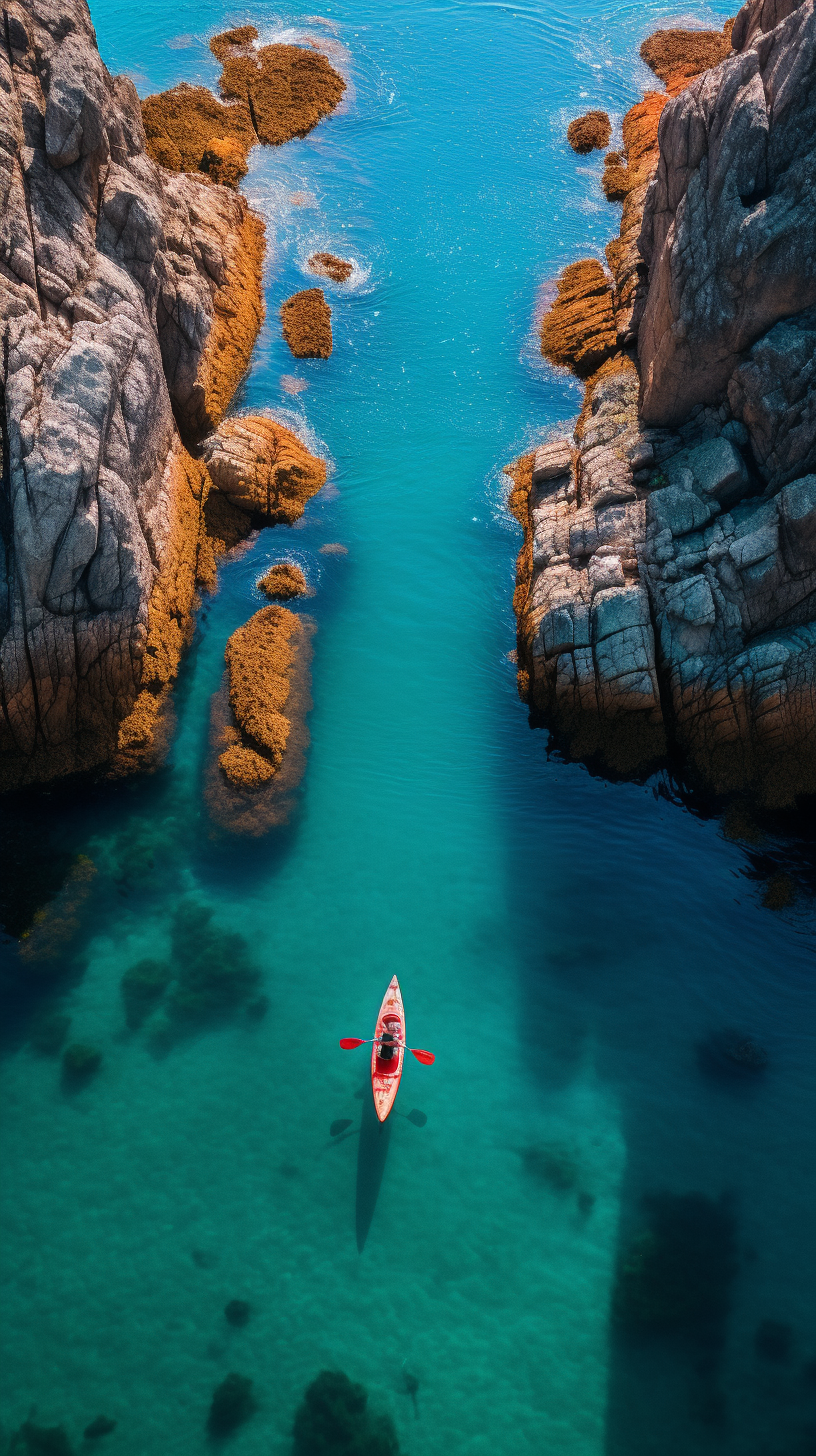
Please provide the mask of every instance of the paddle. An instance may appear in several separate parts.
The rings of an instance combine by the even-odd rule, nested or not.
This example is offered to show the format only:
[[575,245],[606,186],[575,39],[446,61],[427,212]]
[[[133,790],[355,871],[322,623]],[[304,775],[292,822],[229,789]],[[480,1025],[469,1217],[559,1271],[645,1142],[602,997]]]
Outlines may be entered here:
[[[339,1044],[342,1049],[353,1049],[365,1044],[370,1044],[380,1039],[374,1038],[365,1039],[357,1038],[344,1038],[340,1040]],[[435,1060],[435,1055],[428,1051],[406,1047],[415,1057],[420,1062],[427,1065],[433,1064]]]

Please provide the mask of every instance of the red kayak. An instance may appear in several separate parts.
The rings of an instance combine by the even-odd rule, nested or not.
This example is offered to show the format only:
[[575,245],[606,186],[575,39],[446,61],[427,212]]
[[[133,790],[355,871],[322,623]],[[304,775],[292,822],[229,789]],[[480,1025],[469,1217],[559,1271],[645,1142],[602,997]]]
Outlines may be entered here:
[[[404,1010],[399,984],[395,974],[389,985],[378,1014],[372,1048],[371,1075],[374,1104],[379,1122],[384,1122],[392,1109],[399,1086],[404,1061],[406,1040]],[[381,1038],[393,1038],[390,1044],[394,1048],[389,1058],[382,1056],[383,1044]]]

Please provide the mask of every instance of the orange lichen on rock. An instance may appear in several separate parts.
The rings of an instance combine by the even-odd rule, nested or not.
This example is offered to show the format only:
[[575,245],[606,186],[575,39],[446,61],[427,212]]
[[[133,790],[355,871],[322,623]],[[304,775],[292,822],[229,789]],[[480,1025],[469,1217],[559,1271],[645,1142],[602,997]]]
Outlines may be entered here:
[[338,283],[345,282],[354,270],[352,263],[328,252],[316,252],[307,259],[307,266],[312,272],[325,276]]
[[307,594],[308,588],[305,576],[301,568],[294,563],[283,561],[274,564],[257,582],[257,586],[268,598],[286,601]]
[[222,103],[205,88],[182,84],[141,102],[149,156],[170,171],[207,172],[216,183],[235,187],[247,170],[246,157],[255,142],[277,145],[307,133],[338,104],[346,84],[320,52],[298,46],[272,45],[254,49],[257,32],[254,26],[243,26],[213,37],[209,46],[223,66],[219,87],[230,104]]
[[223,96],[236,98],[248,105],[258,140],[269,145],[279,145],[296,137],[303,137],[337,106],[345,89],[345,82],[320,51],[296,46],[274,44],[250,50],[243,41],[236,43],[228,38],[237,32],[227,32],[211,40],[211,48],[222,63],[223,69],[219,84]]
[[664,83],[670,96],[677,95],[698,75],[718,64],[731,53],[731,33],[734,20],[727,20],[722,31],[692,31],[680,29],[659,30],[648,37],[641,45],[640,54],[642,58]]
[[586,378],[616,349],[616,332],[611,283],[598,259],[585,259],[570,265],[562,271],[557,281],[557,296],[541,323],[541,353],[553,364],[569,367],[580,377]]
[[212,170],[202,165],[204,157],[215,142],[222,143],[230,139],[240,154],[245,172],[247,154],[257,139],[248,105],[241,103],[226,105],[215,98],[206,88],[190,86],[183,83],[170,90],[148,97],[141,103],[149,156],[169,170],[190,172]]
[[264,221],[245,206],[244,219],[233,245],[225,283],[216,293],[214,301],[214,317],[199,376],[203,392],[203,408],[200,423],[202,429],[212,429],[220,422],[249,364],[253,348],[264,317],[262,276],[265,245]]
[[266,524],[292,524],[302,516],[305,504],[326,482],[326,463],[313,455],[292,432],[277,422],[264,416],[244,416],[228,420],[204,443],[203,454],[211,479],[216,488],[231,504],[252,515],[261,516]]
[[211,711],[211,759],[206,788],[206,802],[215,821],[233,832],[257,835],[287,818],[293,803],[287,796],[299,781],[305,765],[304,751],[308,737],[304,719],[310,707],[308,672],[314,623],[281,607],[264,607],[229,639],[226,651],[227,672],[221,690],[213,697]]
[[212,137],[208,143],[202,155],[200,167],[203,172],[209,175],[215,183],[236,189],[247,171],[246,152],[241,143],[230,137]]
[[204,506],[210,481],[204,464],[193,459],[177,439],[167,461],[162,488],[171,516],[171,529],[163,563],[157,575],[150,597],[140,690],[130,712],[118,726],[118,749],[113,768],[114,774],[155,766],[166,745],[166,711],[171,687],[177,673],[181,654],[192,633],[192,615],[197,603],[197,585],[210,585],[215,577],[212,551],[205,533]]
[[333,344],[331,324],[331,311],[321,288],[313,288],[298,292],[283,303],[281,310],[283,335],[293,355],[300,358],[327,358],[331,355]]
[[513,485],[507,500],[508,508],[522,527],[524,535],[522,545],[516,560],[516,584],[513,597],[513,607],[517,624],[517,686],[520,698],[525,702],[529,700],[530,675],[527,663],[529,659],[531,645],[527,640],[528,617],[525,610],[532,580],[533,568],[533,533],[529,501],[532,484],[535,455],[532,451],[505,466],[502,471],[511,478]]
[[603,149],[608,145],[611,134],[611,124],[607,112],[599,110],[592,110],[574,119],[569,125],[567,132],[567,140],[574,151],[580,154],[586,154],[597,149]]

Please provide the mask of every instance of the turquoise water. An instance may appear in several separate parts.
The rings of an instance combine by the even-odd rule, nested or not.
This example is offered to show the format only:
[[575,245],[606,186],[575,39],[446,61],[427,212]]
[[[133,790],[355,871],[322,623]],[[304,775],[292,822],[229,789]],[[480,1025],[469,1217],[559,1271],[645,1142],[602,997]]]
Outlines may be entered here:
[[[323,1367],[345,1369],[394,1420],[405,1452],[483,1456],[804,1452],[816,1415],[804,1365],[816,1355],[813,1195],[813,919],[806,899],[779,915],[764,908],[747,851],[649,785],[612,785],[551,757],[515,694],[511,600],[518,531],[503,510],[502,463],[580,408],[579,388],[536,358],[534,319],[558,266],[607,242],[618,220],[599,192],[600,161],[574,158],[563,140],[568,119],[595,104],[619,120],[650,80],[636,56],[639,40],[666,17],[721,24],[728,7],[680,16],[659,6],[339,3],[314,16],[154,1],[94,8],[100,50],[111,70],[129,70],[143,95],[183,79],[216,83],[208,35],[251,20],[263,37],[318,35],[350,82],[342,108],[304,141],[253,154],[245,191],[269,222],[268,318],[237,408],[273,410],[331,459],[331,482],[295,529],[268,531],[221,571],[219,593],[205,605],[177,693],[178,727],[168,771],[80,804],[39,803],[36,813],[98,867],[77,933],[45,971],[27,961],[3,1075],[3,1427],[64,1422],[74,1441],[100,1410],[119,1422],[105,1449],[142,1456],[204,1451],[211,1390],[232,1369],[253,1378],[260,1408],[231,1441],[237,1456],[289,1452],[292,1417],[306,1385]],[[220,682],[226,637],[262,604],[253,584],[265,564],[284,555],[301,563],[316,593],[303,607],[317,621],[308,767],[292,823],[259,842],[214,837],[201,802],[210,697]],[[734,1196],[738,1257],[724,1347],[712,1351],[657,1336],[630,1347],[609,1326],[617,1252],[641,1225],[640,1196],[658,1191]],[[217,923],[246,937],[270,1006],[258,1024],[240,1016],[155,1055],[147,1033],[125,1030],[118,980],[142,956],[167,954],[171,911],[186,893],[213,908]],[[367,1035],[392,973],[403,984],[409,1039],[437,1052],[435,1067],[407,1066],[387,1145],[355,1134],[366,1106],[367,1054],[338,1051],[339,1035]],[[349,286],[328,285],[336,345],[330,361],[293,361],[278,335],[279,302],[309,282],[304,259],[319,246],[356,260]],[[66,1096],[55,1063],[26,1046],[26,1018],[46,975],[78,1038],[103,1050],[102,1071],[85,1089]],[[755,1036],[769,1052],[765,1076],[734,1085],[701,1075],[694,1048],[713,1031],[733,1025]],[[780,1363],[757,1358],[753,1333],[766,1317],[792,1326],[792,1354]],[[251,1301],[249,1325],[233,1331],[221,1311],[233,1296]],[[714,1386],[725,1403],[722,1418],[701,1399]],[[351,1118],[350,1137],[328,1136],[338,1118]],[[296,397],[280,385],[286,375],[308,383]]]

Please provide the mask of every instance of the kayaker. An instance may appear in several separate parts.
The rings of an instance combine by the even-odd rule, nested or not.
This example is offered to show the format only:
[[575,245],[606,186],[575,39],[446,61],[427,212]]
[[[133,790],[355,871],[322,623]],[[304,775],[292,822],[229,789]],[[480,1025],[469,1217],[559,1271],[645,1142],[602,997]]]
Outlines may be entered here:
[[380,1059],[388,1062],[395,1057],[399,1043],[397,1036],[389,1030],[385,1030],[380,1039],[380,1044],[379,1055]]

